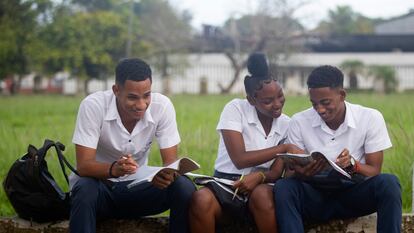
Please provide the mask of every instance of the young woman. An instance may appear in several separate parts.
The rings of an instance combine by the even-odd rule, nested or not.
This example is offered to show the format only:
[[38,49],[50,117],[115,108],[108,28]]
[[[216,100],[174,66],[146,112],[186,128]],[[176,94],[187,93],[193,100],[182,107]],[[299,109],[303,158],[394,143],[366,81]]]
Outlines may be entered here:
[[[277,231],[272,188],[268,183],[272,183],[282,175],[283,169],[283,161],[276,159],[278,153],[295,152],[298,148],[290,144],[283,144],[287,134],[288,125],[290,118],[282,113],[285,99],[281,85],[270,75],[265,55],[261,53],[256,53],[249,56],[248,61],[248,70],[251,75],[246,76],[244,82],[247,99],[235,99],[229,102],[224,108],[217,127],[220,136],[220,140],[216,162],[214,176],[235,180],[233,188],[238,190],[238,193],[247,197],[248,201],[243,204],[246,206],[223,206],[219,203],[233,203],[222,199],[232,197],[220,195],[210,187],[204,187],[193,194],[190,210],[190,228],[193,233],[210,232],[215,232],[216,223],[222,222],[229,217],[234,220],[238,219],[241,221],[254,220],[260,233]],[[241,211],[233,210],[238,207]]]

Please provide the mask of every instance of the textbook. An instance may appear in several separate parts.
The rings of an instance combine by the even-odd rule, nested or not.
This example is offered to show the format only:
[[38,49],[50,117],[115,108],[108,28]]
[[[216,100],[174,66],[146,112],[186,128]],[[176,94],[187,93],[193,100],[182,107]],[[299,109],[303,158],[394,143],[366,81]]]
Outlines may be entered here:
[[351,175],[349,174],[335,163],[335,162],[331,160],[326,156],[326,152],[314,151],[313,151],[309,154],[298,154],[286,153],[278,154],[284,161],[284,162],[288,164],[291,163],[291,159],[292,160],[302,166],[306,165],[311,162],[319,158],[322,158],[326,160],[330,166],[332,168],[344,176],[350,179],[351,179]]
[[[211,186],[210,187],[214,189],[214,192],[219,192],[223,191],[228,193],[231,194],[231,197],[236,198],[242,202],[246,202],[247,200],[247,196],[239,194],[233,187],[233,185],[235,181],[228,179],[215,177],[213,176],[202,175],[200,174],[188,173],[187,175],[194,177],[194,180],[193,180],[195,184],[205,186],[210,184]],[[222,196],[218,198],[225,198]]]
[[169,165],[164,167],[148,166],[144,166],[138,167],[137,172],[131,175],[135,178],[134,179],[131,183],[126,186],[129,188],[131,188],[142,183],[148,182],[152,182],[153,178],[161,171],[164,170],[168,170],[177,172],[181,175],[185,175],[183,174],[196,170],[200,168],[199,164],[193,160],[187,157],[183,157],[174,162]]

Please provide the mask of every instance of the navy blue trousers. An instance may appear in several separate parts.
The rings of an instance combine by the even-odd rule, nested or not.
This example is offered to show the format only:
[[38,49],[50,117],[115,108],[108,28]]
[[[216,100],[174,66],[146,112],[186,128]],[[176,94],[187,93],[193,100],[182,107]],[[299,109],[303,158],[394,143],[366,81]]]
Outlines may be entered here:
[[169,233],[184,233],[189,232],[188,221],[188,209],[192,194],[196,190],[194,185],[191,180],[184,176],[179,176],[167,189],[159,189],[155,187],[150,183],[145,183],[128,189],[126,185],[131,182],[115,182],[110,185],[104,183],[98,179],[83,177],[75,184],[72,190],[71,197],[70,230],[71,233],[96,233],[96,220],[112,218],[119,219],[134,219],[145,216],[158,214],[170,209],[170,218]]
[[277,181],[274,187],[274,194],[278,229],[280,233],[299,233],[304,232],[303,221],[315,223],[321,222],[325,222],[332,219],[344,219],[362,216],[377,212],[377,233],[399,233],[401,230],[402,206],[401,195],[401,188],[397,177],[389,174],[380,174],[359,183],[338,191],[329,191],[317,189],[306,183],[294,178],[281,179]]

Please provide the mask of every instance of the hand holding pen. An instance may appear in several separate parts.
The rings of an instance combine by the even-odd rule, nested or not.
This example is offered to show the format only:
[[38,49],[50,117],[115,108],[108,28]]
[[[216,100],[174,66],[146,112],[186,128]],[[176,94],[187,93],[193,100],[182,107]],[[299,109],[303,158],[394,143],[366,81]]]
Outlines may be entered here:
[[130,155],[126,155],[122,156],[117,160],[112,163],[110,169],[110,177],[119,177],[135,173],[139,165],[138,164],[132,157],[132,155],[128,154]]
[[[233,195],[232,199],[233,201],[236,196],[239,190],[240,186],[240,184],[236,189]],[[244,170],[242,174],[243,175],[241,175],[239,180],[238,181],[239,183],[243,180],[244,176]]]

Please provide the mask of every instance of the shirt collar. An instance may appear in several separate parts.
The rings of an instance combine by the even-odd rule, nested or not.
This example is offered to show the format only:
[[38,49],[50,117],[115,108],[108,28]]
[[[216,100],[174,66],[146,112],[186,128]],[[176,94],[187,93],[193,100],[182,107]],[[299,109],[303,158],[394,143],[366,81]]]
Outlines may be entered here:
[[[356,128],[354,115],[353,113],[350,105],[347,101],[343,101],[345,102],[346,112],[345,118],[343,124],[345,123],[345,125],[351,128]],[[312,123],[312,127],[318,127],[324,124],[326,124],[315,110],[312,107],[313,113],[318,117],[313,117]]]

